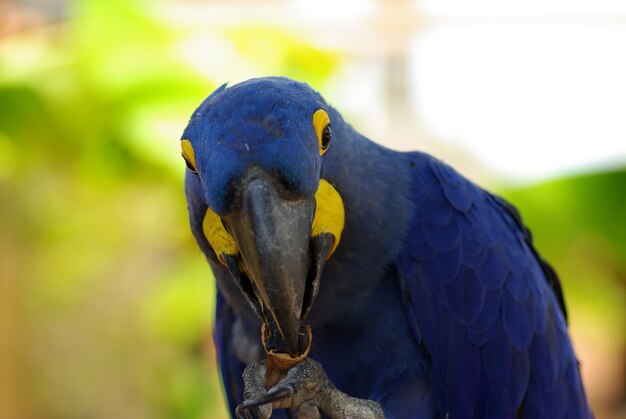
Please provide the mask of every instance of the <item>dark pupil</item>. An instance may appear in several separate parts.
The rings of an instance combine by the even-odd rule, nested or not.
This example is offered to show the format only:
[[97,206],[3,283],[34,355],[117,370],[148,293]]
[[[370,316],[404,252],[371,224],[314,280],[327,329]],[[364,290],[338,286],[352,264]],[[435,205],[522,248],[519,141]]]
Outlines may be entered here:
[[331,138],[331,129],[330,125],[327,125],[323,130],[322,134],[321,145],[322,149],[325,150],[327,149]]
[[197,174],[197,172],[188,160],[183,156],[183,158],[187,167],[191,171],[195,174]]

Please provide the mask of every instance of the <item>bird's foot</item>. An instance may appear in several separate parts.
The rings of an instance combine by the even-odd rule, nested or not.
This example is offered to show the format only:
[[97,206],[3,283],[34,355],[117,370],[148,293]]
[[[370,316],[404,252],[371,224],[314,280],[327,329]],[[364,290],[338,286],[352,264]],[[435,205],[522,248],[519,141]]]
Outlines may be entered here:
[[327,377],[318,361],[306,358],[289,369],[281,380],[267,390],[265,386],[266,372],[266,360],[247,366],[243,374],[245,388],[244,395],[244,402],[236,408],[237,419],[268,419],[271,415],[273,409],[286,408],[297,410],[298,419],[320,419],[320,410],[332,419],[360,418],[365,419],[383,419],[384,415],[379,404],[370,400],[353,398],[338,390]]

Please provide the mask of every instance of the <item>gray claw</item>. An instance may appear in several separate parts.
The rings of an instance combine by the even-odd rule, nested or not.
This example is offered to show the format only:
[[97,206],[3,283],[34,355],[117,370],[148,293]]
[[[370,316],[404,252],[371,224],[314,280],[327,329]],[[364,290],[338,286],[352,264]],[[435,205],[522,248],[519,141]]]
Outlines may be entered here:
[[271,413],[271,407],[267,406],[252,406],[244,403],[237,406],[235,413],[237,419],[266,419],[270,417]]
[[242,405],[244,404],[241,404],[237,406],[235,410],[235,414],[237,419],[248,419],[248,413],[247,408]]
[[272,388],[266,395],[260,397],[255,400],[248,402],[244,403],[244,405],[249,407],[258,406],[266,404],[275,402],[287,398],[291,397],[295,394],[292,388],[290,388],[281,386]]

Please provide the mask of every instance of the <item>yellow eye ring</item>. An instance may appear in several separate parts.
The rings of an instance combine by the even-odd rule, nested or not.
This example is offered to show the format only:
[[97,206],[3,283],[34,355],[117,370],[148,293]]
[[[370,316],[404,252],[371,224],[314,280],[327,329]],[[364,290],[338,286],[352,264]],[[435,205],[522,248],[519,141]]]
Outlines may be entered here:
[[327,113],[324,109],[318,109],[313,115],[313,125],[317,136],[320,153],[321,156],[326,152],[330,144],[331,134],[331,130],[330,119]]
[[190,171],[191,171],[195,174],[197,174],[196,164],[195,159],[195,154],[191,142],[187,139],[183,139],[181,142],[181,147],[182,151],[181,154],[186,164]]

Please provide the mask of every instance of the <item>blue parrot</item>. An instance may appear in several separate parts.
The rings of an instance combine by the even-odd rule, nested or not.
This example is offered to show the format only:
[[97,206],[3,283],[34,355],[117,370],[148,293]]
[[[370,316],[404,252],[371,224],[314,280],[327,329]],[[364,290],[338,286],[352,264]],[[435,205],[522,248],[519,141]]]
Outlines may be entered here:
[[[191,231],[213,270],[218,289],[214,337],[229,409],[233,416],[267,418],[308,417],[433,418],[588,418],[592,416],[581,380],[578,362],[568,335],[565,305],[557,274],[534,248],[531,235],[513,205],[472,183],[443,162],[422,152],[401,153],[384,148],[359,134],[318,93],[305,84],[286,78],[269,76],[218,88],[195,110],[181,138],[182,154],[187,165],[185,187]],[[277,382],[268,384],[270,352],[301,361],[284,371]]]

